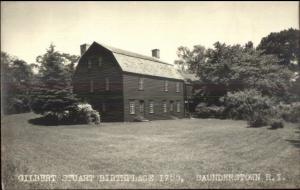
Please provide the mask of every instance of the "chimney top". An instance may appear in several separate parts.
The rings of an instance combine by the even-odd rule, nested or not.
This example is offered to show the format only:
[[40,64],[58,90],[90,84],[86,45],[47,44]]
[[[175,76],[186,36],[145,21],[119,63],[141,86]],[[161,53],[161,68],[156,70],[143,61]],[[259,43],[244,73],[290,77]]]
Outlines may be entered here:
[[85,44],[87,43],[80,45],[80,48],[81,56],[85,53],[90,46],[90,44]]
[[152,57],[158,58],[159,60],[160,56],[160,50],[158,49],[153,49],[152,52]]

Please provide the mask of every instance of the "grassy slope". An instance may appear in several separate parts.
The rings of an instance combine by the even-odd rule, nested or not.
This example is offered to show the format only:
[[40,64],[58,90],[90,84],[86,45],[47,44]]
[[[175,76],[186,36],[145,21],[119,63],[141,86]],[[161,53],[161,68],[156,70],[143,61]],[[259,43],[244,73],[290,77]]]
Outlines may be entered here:
[[[291,188],[300,187],[300,163],[299,130],[298,126],[291,124],[286,125],[284,129],[272,130],[265,128],[247,128],[244,121],[219,120],[215,119],[191,119],[147,122],[143,123],[105,123],[100,127],[83,125],[69,126],[40,126],[29,124],[27,119],[38,117],[30,113],[2,117],[1,136],[2,172],[21,174],[54,174],[58,175],[69,174],[156,174],[180,174],[184,179],[184,183],[172,182],[157,182],[153,183],[139,182],[124,183],[118,182],[63,182],[59,181],[55,183],[19,184],[15,181],[14,187],[47,188],[273,188]],[[261,181],[257,182],[250,181],[238,182],[199,182],[195,180],[197,174],[215,174],[231,173],[236,174],[242,173],[281,174],[287,180],[278,182]]]

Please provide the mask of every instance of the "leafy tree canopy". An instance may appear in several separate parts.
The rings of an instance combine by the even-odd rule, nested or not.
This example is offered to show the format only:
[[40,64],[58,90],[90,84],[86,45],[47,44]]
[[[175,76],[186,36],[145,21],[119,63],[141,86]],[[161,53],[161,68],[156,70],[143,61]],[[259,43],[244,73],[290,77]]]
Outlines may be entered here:
[[[257,48],[258,49],[263,51],[263,53],[268,54],[273,54],[277,56],[280,60],[280,63],[284,65],[289,66],[289,68],[295,69],[299,69],[300,63],[300,34],[300,30],[291,28],[290,29],[281,31],[279,32],[273,32],[271,33],[267,36],[263,38]],[[298,68],[296,67],[298,64]]]

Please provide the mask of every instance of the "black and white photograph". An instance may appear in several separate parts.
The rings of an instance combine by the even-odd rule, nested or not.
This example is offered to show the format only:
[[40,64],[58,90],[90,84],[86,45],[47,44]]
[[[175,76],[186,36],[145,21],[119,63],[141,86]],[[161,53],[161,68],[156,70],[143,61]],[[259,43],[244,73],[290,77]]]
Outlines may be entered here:
[[47,189],[276,189],[300,189],[300,61],[299,1],[227,1],[85,1],[1,1],[1,190]]

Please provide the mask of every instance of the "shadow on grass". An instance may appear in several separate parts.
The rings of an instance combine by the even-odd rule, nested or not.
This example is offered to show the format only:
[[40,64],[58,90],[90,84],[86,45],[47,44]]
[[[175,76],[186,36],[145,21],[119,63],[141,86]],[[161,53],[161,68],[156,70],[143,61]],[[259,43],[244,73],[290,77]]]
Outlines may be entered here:
[[298,134],[298,139],[291,139],[285,140],[290,143],[297,148],[299,148],[300,150],[300,124],[297,128],[297,131],[294,132]]
[[42,126],[51,126],[68,125],[79,125],[81,124],[72,123],[63,121],[59,121],[45,117],[46,116],[41,116],[41,117],[29,119],[28,121],[30,124]]

